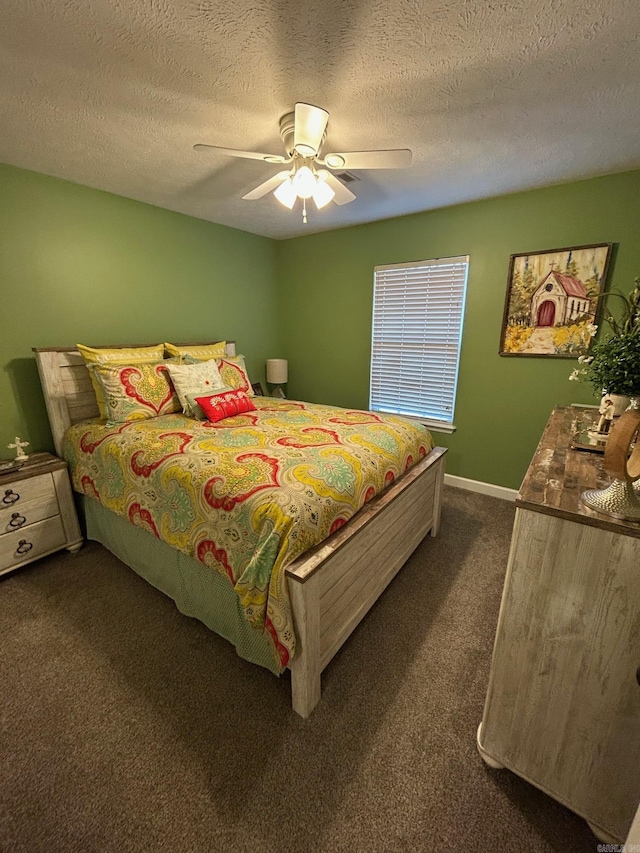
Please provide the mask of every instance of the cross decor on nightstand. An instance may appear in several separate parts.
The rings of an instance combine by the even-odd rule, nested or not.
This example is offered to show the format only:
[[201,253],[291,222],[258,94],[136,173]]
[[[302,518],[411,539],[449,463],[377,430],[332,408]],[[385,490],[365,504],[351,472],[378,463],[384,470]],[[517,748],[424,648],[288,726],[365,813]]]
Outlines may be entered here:
[[9,449],[16,449],[16,461],[23,461],[28,459],[28,455],[23,452],[23,448],[29,446],[29,442],[25,441],[21,441],[19,437],[16,435],[14,443],[10,443],[8,446]]

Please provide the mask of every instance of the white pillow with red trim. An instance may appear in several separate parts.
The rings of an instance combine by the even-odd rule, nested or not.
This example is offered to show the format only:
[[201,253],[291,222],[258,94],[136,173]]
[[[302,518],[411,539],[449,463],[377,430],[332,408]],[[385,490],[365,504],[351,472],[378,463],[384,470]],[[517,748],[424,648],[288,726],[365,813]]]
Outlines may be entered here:
[[194,398],[203,395],[207,395],[224,388],[225,384],[222,379],[215,359],[189,364],[181,364],[165,363],[184,413],[193,417],[193,412],[188,397]]

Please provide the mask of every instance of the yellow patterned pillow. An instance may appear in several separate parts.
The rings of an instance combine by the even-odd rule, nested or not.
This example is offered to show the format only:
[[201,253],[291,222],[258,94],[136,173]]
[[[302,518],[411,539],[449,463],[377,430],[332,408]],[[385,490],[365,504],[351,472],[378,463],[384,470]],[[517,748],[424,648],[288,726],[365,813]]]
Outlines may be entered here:
[[244,357],[241,355],[216,360],[223,383],[235,390],[241,390],[249,396],[255,396],[246,368]]
[[[162,344],[143,347],[117,348],[94,348],[83,345],[77,344],[77,348],[83,357],[88,367],[93,365],[128,364],[136,364],[148,362],[157,362],[163,360],[164,349]],[[107,418],[104,398],[101,386],[90,368],[89,371],[101,418]]]
[[162,363],[139,363],[141,364],[110,366],[93,365],[91,371],[99,383],[104,396],[108,423],[120,423],[145,419],[181,411],[181,405],[172,385],[166,365]]
[[180,346],[165,342],[164,345],[166,351],[169,356],[183,358],[181,357],[188,356],[196,360],[201,361],[217,358],[223,358],[226,353],[226,341],[221,341],[210,344],[202,345],[194,345]]

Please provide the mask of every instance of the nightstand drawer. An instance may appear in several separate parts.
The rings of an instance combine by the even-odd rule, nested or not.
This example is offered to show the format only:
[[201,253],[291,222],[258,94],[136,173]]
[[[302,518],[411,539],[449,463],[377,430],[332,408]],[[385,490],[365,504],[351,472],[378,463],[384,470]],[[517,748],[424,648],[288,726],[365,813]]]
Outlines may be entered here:
[[15,532],[42,520],[58,515],[60,511],[55,491],[53,493],[34,500],[30,500],[24,503],[21,499],[18,503],[19,508],[10,507],[8,512],[0,513],[0,536]]
[[43,555],[64,546],[66,541],[64,528],[60,517],[56,516],[30,525],[27,529],[18,531],[0,536],[0,571],[17,566],[24,561],[29,561],[40,555]]
[[0,486],[0,517],[3,521],[6,515],[20,509],[27,503],[51,496],[55,497],[55,486],[51,474],[46,473],[4,486]]

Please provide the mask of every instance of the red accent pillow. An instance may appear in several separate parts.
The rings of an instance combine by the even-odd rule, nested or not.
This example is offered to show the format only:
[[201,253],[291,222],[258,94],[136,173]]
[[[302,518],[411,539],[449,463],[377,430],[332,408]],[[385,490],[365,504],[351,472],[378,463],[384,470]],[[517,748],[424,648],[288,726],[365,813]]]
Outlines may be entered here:
[[195,398],[196,402],[200,405],[209,421],[213,423],[217,422],[226,418],[256,410],[256,407],[252,400],[244,392],[237,390],[233,390]]

